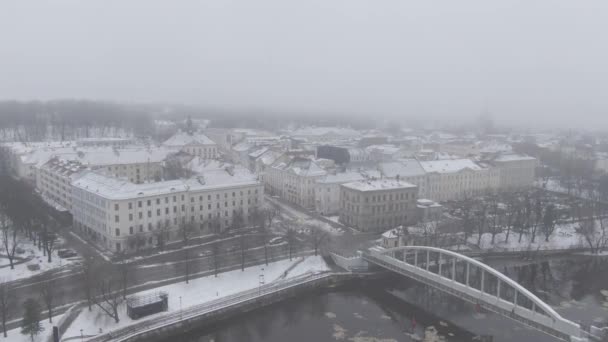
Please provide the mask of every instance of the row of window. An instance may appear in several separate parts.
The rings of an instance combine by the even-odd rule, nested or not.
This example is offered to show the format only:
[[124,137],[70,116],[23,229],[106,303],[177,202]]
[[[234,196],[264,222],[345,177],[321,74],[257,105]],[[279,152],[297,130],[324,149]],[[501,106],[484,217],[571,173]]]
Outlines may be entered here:
[[[138,208],[142,208],[144,201],[140,200],[136,202]],[[120,204],[115,202],[114,207],[115,212],[120,210]],[[161,205],[161,198],[156,198],[155,201],[156,205]],[[148,207],[152,205],[152,199],[145,200]],[[166,196],[163,203],[168,204],[170,200],[168,199],[171,197]],[[128,202],[128,209],[133,209],[133,202]],[[172,198],[172,202],[177,202],[177,196],[173,195]],[[196,201],[194,196],[190,198],[190,202],[193,203]],[[185,201],[185,196],[183,193],[181,196],[181,201]],[[220,194],[216,194],[216,200],[220,200]],[[201,194],[199,197],[199,201],[203,202],[203,197]],[[244,191],[240,191],[238,195],[242,196],[244,195]],[[207,194],[207,200],[211,200],[212,196]],[[258,195],[258,189],[254,189],[254,194]],[[224,193],[224,199],[228,198],[228,193]],[[251,196],[251,190],[247,190],[247,194]],[[236,192],[232,192],[232,197],[236,197]],[[241,205],[243,202],[241,199]],[[257,203],[257,197],[256,200]]]

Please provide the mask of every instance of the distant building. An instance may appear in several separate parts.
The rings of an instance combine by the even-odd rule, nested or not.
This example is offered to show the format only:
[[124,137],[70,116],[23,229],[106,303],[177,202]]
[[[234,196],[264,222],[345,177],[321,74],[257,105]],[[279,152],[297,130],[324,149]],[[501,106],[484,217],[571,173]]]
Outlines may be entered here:
[[347,172],[330,174],[316,180],[315,187],[315,210],[322,215],[337,215],[340,211],[340,185],[346,183],[355,181],[364,180],[365,176],[360,172],[351,171]]
[[361,231],[382,231],[400,225],[404,225],[415,222],[416,216],[416,202],[418,194],[418,186],[400,180],[392,179],[383,179],[352,182],[341,185],[341,197],[340,222]]
[[437,201],[457,200],[473,196],[482,194],[490,190],[496,190],[499,186],[499,174],[498,170],[488,167],[483,166],[469,159],[458,159],[454,160],[445,160],[427,161],[419,162],[427,174],[428,187],[424,197]]
[[179,131],[161,145],[172,148],[177,148],[192,155],[210,159],[217,158],[218,154],[217,144],[202,133],[196,132],[191,134],[181,131]]
[[490,161],[499,171],[500,176],[499,181],[499,188],[504,189],[514,189],[528,187],[533,185],[535,178],[535,172],[538,165],[538,162],[536,158],[525,155],[517,154],[502,154]]
[[350,157],[349,153],[348,148],[337,146],[326,145],[322,145],[317,147],[316,154],[317,158],[330,159],[334,161],[338,164],[346,164],[350,162]]
[[58,211],[71,211],[72,203],[72,188],[71,184],[73,180],[77,179],[87,167],[76,161],[64,160],[57,157],[54,157],[38,169],[36,180],[36,189],[45,202]]
[[279,196],[289,202],[303,207],[312,209],[315,205],[315,188],[316,180],[326,175],[326,171],[319,166],[315,161],[309,158],[285,154],[279,158],[269,167],[266,170],[264,181],[270,194]]

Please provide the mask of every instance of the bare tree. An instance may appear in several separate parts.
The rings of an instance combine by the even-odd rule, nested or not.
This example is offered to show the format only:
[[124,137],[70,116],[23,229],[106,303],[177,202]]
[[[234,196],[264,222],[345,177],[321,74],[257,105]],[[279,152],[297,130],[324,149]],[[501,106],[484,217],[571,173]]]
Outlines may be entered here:
[[296,233],[294,229],[290,228],[288,228],[286,236],[286,238],[288,246],[289,259],[292,260],[293,254],[296,248],[297,239],[296,238]]
[[496,235],[502,231],[500,219],[501,213],[499,206],[498,195],[493,195],[491,201],[490,208],[492,215],[492,217],[488,225],[489,231],[491,235],[491,244],[494,245]]
[[503,222],[503,226],[506,230],[505,243],[508,243],[511,231],[518,216],[520,211],[520,200],[517,194],[511,194],[513,195],[508,195],[507,202],[505,210],[503,217],[504,217]]
[[43,235],[42,233],[43,241],[43,245],[47,255],[48,261],[50,264],[52,261],[52,252],[55,250],[57,238],[55,233],[47,230],[46,226],[43,230]]
[[119,276],[119,279],[120,285],[122,289],[122,293],[123,299],[126,299],[127,292],[128,286],[129,275],[131,271],[132,267],[131,266],[127,261],[123,259],[123,261],[122,261],[116,265],[117,272]]
[[6,339],[7,335],[6,324],[9,316],[9,309],[12,305],[14,300],[14,296],[12,291],[9,286],[8,282],[3,279],[0,282],[0,313],[2,316],[2,323],[3,335]]
[[188,243],[190,239],[193,235],[195,231],[195,227],[193,223],[191,222],[182,222],[179,226],[179,232],[183,242],[185,246],[189,244]]
[[49,323],[52,323],[53,309],[54,300],[55,296],[55,282],[53,278],[51,273],[47,272],[41,274],[39,285],[39,289],[40,295],[47,311]]
[[188,284],[190,279],[190,271],[191,273],[190,265],[190,261],[191,263],[190,252],[188,248],[184,249],[184,253],[185,271],[185,280],[186,284]]
[[474,220],[477,231],[478,236],[477,245],[480,246],[482,237],[485,231],[486,226],[487,214],[487,205],[483,202],[478,209],[474,212],[475,214]]
[[81,284],[83,288],[87,302],[89,311],[91,311],[94,303],[94,288],[99,276],[97,272],[98,265],[95,263],[93,258],[89,256],[85,258],[83,263],[82,270],[82,278]]
[[606,221],[605,209],[602,205],[598,203],[594,205],[586,203],[585,205],[581,205],[576,207],[578,222],[578,226],[576,229],[576,233],[580,235],[589,246],[592,253],[597,254],[599,253],[608,246],[608,229]]
[[543,221],[542,228],[543,233],[545,237],[545,241],[548,242],[550,237],[555,230],[556,226],[556,217],[555,208],[553,204],[548,204],[544,211],[544,214],[542,220]]
[[159,229],[155,231],[155,235],[157,246],[161,251],[163,251],[168,240],[168,237],[170,228],[170,224],[168,220],[164,222],[166,223],[160,225]]
[[211,246],[212,257],[214,270],[214,276],[217,277],[220,263],[220,253],[219,242],[215,241]]
[[105,314],[114,319],[117,324],[120,321],[118,307],[124,302],[124,298],[121,294],[118,278],[115,271],[110,270],[104,277],[100,277],[97,283],[96,290],[95,303]]
[[314,255],[317,256],[318,254],[318,250],[323,247],[323,246],[327,241],[329,236],[326,232],[322,231],[321,231],[319,227],[316,227],[312,229],[311,236],[313,244],[314,250]]
[[542,195],[539,190],[536,194],[536,199],[533,210],[532,215],[533,213],[530,228],[531,239],[531,243],[534,243],[538,230],[542,223],[543,217],[543,204]]
[[276,219],[279,213],[279,209],[275,208],[271,208],[266,210],[265,211],[265,216],[267,224],[268,229],[271,229],[273,221]]
[[2,234],[3,244],[11,269],[14,269],[14,260],[17,248],[20,244],[20,240],[18,237],[17,231],[10,220],[7,215],[0,211],[0,229]]
[[239,247],[241,259],[241,267],[242,271],[244,271],[245,265],[246,256],[247,244],[246,238],[244,234],[241,234],[239,238]]

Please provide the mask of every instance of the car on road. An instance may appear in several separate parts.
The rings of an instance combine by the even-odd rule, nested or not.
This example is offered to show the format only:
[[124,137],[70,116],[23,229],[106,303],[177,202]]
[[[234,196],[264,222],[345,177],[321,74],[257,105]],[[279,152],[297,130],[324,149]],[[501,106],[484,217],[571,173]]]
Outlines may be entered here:
[[269,240],[268,244],[271,245],[277,245],[282,243],[285,242],[285,238],[281,236],[277,237],[275,237],[270,240]]
[[77,255],[78,254],[74,251],[70,249],[62,249],[58,250],[58,256],[61,258],[67,258],[76,257]]

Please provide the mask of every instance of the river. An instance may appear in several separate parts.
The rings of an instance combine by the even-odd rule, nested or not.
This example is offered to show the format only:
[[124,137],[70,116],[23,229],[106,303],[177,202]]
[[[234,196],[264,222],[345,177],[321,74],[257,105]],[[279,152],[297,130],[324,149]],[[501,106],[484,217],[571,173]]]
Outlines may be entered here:
[[[242,342],[246,341],[285,342],[336,341],[371,342],[416,341],[473,341],[478,340],[531,342],[554,341],[551,337],[494,314],[477,310],[475,306],[402,277],[393,276],[388,278],[310,294],[235,317],[218,325],[166,340],[190,342]],[[608,258],[578,256],[563,258],[556,258],[535,262],[523,262],[519,260],[496,260],[487,262],[520,283],[551,305],[566,318],[584,323],[597,325],[608,324]]]

